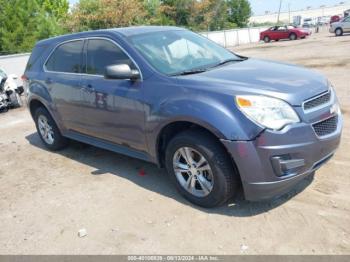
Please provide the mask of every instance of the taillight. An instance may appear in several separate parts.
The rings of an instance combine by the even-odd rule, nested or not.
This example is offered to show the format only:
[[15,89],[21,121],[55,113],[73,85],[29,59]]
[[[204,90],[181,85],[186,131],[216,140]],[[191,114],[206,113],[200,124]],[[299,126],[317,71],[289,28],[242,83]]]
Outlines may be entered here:
[[21,77],[22,81],[28,81],[28,78],[24,73]]

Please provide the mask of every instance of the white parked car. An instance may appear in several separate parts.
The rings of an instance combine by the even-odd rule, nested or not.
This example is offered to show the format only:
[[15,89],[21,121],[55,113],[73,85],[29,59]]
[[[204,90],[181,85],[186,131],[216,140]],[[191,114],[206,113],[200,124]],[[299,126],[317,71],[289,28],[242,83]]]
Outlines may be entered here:
[[10,108],[15,107],[21,107],[22,105],[22,101],[20,96],[23,92],[23,86],[18,86],[16,81],[18,77],[14,74],[7,75],[1,68],[0,70],[0,112],[2,111],[6,111]]
[[336,36],[341,36],[345,33],[346,33],[350,32],[350,16],[344,17],[341,21],[332,23],[330,28],[330,32],[332,33],[335,33]]

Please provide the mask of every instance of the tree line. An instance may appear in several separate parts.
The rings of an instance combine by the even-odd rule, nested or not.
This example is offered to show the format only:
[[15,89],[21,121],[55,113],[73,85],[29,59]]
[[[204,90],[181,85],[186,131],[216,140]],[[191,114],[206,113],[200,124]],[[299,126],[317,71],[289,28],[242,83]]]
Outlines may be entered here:
[[81,0],[70,8],[68,0],[0,0],[0,54],[26,52],[31,50],[36,41],[65,33],[135,25],[171,25],[185,27],[195,31],[207,31],[229,29],[246,26],[251,13],[251,8],[248,0]]

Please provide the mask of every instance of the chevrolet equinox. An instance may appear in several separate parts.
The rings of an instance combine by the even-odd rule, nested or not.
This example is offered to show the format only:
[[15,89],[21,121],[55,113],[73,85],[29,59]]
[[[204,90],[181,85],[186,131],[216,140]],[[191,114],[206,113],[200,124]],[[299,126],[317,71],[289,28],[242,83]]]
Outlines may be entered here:
[[154,163],[166,169],[170,178],[180,193],[191,202],[204,207],[214,207],[222,204],[234,196],[241,185],[245,198],[253,201],[273,198],[289,191],[300,181],[306,177],[313,176],[315,171],[333,156],[340,142],[342,123],[341,113],[334,89],[329,81],[320,74],[294,65],[240,56],[191,31],[174,27],[157,27],[145,26],[93,31],[60,36],[38,42],[32,52],[23,77],[26,89],[28,106],[42,141],[49,150],[63,149],[71,139]]

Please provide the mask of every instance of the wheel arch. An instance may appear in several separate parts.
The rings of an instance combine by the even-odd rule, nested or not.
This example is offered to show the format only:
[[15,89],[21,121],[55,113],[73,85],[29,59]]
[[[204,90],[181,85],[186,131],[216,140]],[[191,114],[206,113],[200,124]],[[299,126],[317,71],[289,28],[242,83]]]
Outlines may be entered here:
[[289,34],[289,38],[293,35],[297,36],[296,37],[296,39],[299,37],[297,33],[296,32],[292,32]]
[[343,28],[341,26],[337,26],[339,27],[336,27],[334,31],[336,32],[339,28],[342,32],[344,32]]
[[33,119],[34,119],[36,110],[40,107],[42,107],[46,109],[47,111],[48,109],[43,102],[38,99],[31,99],[33,100],[29,101],[28,106],[30,113]]
[[39,97],[37,96],[35,96],[28,101],[28,108],[33,119],[35,122],[35,114],[36,110],[40,107],[43,107],[50,115],[53,119],[55,123],[59,129],[61,131],[65,130],[63,127],[62,123],[59,120],[58,116],[55,115],[52,108],[51,109],[50,104],[48,104]]
[[187,130],[195,129],[206,133],[212,137],[220,143],[226,151],[227,151],[223,144],[220,141],[220,139],[224,139],[225,137],[220,131],[215,128],[203,123],[197,121],[187,120],[176,120],[172,122],[168,123],[162,127],[157,137],[156,142],[156,157],[157,163],[160,167],[164,167],[165,153],[166,148],[171,139],[178,134]]

